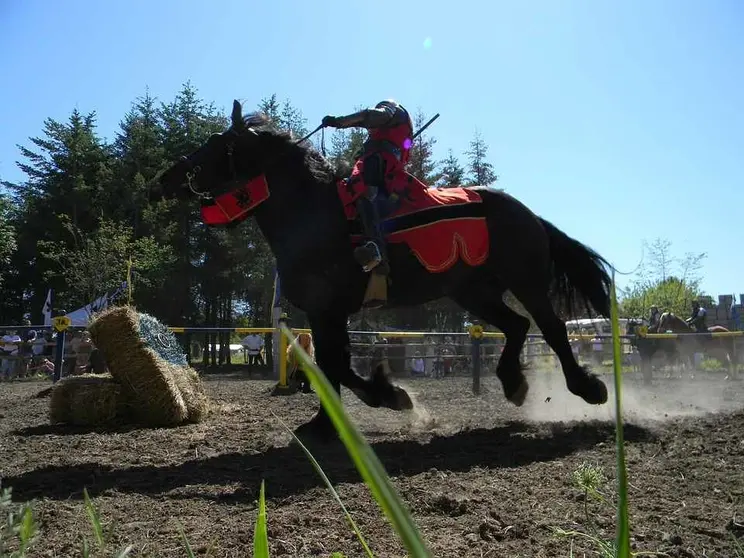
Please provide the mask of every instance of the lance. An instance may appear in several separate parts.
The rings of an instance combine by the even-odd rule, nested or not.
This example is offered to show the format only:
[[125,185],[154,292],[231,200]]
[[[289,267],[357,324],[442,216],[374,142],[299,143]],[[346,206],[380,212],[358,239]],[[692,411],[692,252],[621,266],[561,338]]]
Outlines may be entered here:
[[414,140],[428,127],[440,116],[440,113],[437,113],[413,135],[411,139],[412,141]]

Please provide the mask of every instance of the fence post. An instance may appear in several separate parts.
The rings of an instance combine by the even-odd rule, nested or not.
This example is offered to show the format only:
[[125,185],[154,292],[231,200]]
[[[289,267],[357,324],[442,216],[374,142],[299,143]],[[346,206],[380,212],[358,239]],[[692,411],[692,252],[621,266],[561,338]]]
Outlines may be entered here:
[[479,395],[480,393],[481,359],[481,344],[483,336],[483,327],[479,325],[471,325],[469,328],[469,333],[471,340],[471,355],[473,370],[473,385],[472,389],[474,394]]
[[62,379],[62,372],[65,341],[65,332],[71,324],[71,319],[65,316],[65,311],[60,311],[61,315],[55,316],[52,320],[52,324],[54,329],[57,333],[53,379],[53,384]]
[[292,391],[288,385],[287,370],[287,350],[288,346],[287,339],[283,332],[279,328],[283,325],[289,326],[289,319],[286,313],[282,313],[278,319],[277,327],[278,337],[277,361],[278,371],[278,382],[272,391],[272,395],[290,394]]

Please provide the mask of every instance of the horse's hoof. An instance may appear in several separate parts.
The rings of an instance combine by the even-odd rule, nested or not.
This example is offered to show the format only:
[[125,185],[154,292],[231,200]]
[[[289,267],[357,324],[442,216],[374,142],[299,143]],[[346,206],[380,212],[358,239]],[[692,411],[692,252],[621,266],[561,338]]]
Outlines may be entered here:
[[608,399],[608,392],[605,383],[600,379],[592,374],[583,379],[579,386],[575,384],[569,386],[569,391],[585,400],[587,403],[597,405],[606,403]]
[[390,402],[386,402],[382,405],[393,410],[411,410],[414,406],[411,398],[405,390],[397,386],[393,386],[393,393]]
[[526,399],[527,394],[529,390],[529,386],[527,381],[524,378],[516,390],[516,391],[511,394],[507,396],[507,399],[516,406],[519,407],[523,405]]
[[304,442],[309,441],[327,443],[332,441],[337,438],[337,434],[333,425],[328,419],[318,419],[317,414],[316,417],[297,427],[294,431],[295,436]]
[[351,391],[365,404],[370,407],[376,408],[382,406],[378,396],[371,393],[362,389],[355,388],[351,388]]

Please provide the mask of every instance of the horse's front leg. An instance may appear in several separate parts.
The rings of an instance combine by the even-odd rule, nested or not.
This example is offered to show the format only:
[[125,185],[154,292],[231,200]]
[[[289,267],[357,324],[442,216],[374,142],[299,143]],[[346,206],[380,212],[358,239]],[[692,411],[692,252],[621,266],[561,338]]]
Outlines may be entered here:
[[[347,328],[347,316],[324,313],[308,315],[311,326],[317,364],[338,394],[342,385],[353,391],[363,402],[372,407],[385,407],[397,410],[409,409],[413,406],[410,398],[404,390],[391,384],[380,366],[370,379],[363,378],[351,368],[351,354],[350,341]],[[316,435],[326,436],[333,432],[333,426],[322,405],[315,417],[299,428],[303,431],[311,431]]]

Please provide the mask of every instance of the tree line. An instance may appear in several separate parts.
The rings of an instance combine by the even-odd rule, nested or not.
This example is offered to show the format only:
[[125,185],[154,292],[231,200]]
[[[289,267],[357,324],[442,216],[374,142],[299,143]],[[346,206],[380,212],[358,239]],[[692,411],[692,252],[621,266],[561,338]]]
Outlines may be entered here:
[[[147,91],[124,114],[112,139],[98,134],[96,112],[84,113],[74,108],[65,122],[47,117],[40,133],[18,146],[24,179],[16,183],[0,181],[0,324],[18,324],[25,318],[40,324],[47,290],[54,289],[56,310],[72,311],[111,291],[131,275],[131,302],[141,311],[150,313],[169,325],[240,326],[264,326],[269,324],[274,287],[274,259],[252,219],[232,229],[211,229],[200,223],[198,203],[175,200],[148,203],[148,186],[172,161],[198,147],[210,134],[223,131],[229,124],[229,116],[202,98],[188,81],[170,102],[160,102]],[[407,170],[431,186],[490,185],[499,180],[488,158],[488,147],[478,131],[464,151],[464,162],[450,149],[443,161],[434,157],[435,136],[425,132],[415,140]],[[439,301],[417,309],[377,313],[373,324],[403,328],[460,329],[466,316],[448,301]],[[273,94],[261,100],[256,109],[265,113],[276,128],[288,131],[298,138],[308,134],[307,120],[299,108]],[[354,155],[366,137],[364,129],[335,130],[329,138],[328,158],[336,165],[353,165]],[[285,301],[295,324],[303,325],[305,318]],[[416,130],[427,120],[420,109],[413,116]],[[310,140],[320,149],[320,133]]]
[[[252,219],[233,229],[209,229],[200,223],[198,204],[176,200],[148,203],[148,184],[175,159],[199,146],[210,134],[223,131],[229,124],[229,116],[198,96],[197,90],[187,82],[170,102],[160,102],[147,92],[133,102],[111,139],[102,138],[96,130],[96,113],[73,110],[65,123],[47,117],[40,134],[19,147],[21,158],[17,163],[26,178],[18,183],[0,182],[0,324],[18,324],[25,318],[40,324],[47,290],[55,291],[55,309],[72,311],[115,289],[131,275],[131,303],[168,324],[199,326],[266,326],[270,321],[274,284],[274,258]],[[685,315],[691,299],[701,296],[699,272],[706,254],[690,254],[675,258],[669,241],[658,239],[648,247],[649,256],[629,288],[621,293],[621,313],[631,318],[646,315],[652,303]],[[488,158],[488,147],[477,129],[461,159],[450,149],[442,161],[433,156],[437,138],[427,131],[415,140],[407,170],[428,184],[441,187],[496,184],[498,177]],[[419,307],[362,314],[360,326],[426,330],[460,331],[468,316],[450,300],[439,300]],[[303,138],[308,132],[307,121],[298,107],[274,94],[260,100],[256,109],[265,113],[276,127]],[[329,139],[328,158],[333,164],[350,166],[367,133],[359,129],[335,130]],[[304,315],[282,300],[282,306],[288,309],[295,325],[305,325]],[[427,120],[420,109],[413,116],[416,130]],[[518,302],[507,293],[507,304],[524,313]],[[310,140],[321,149],[320,133]]]

